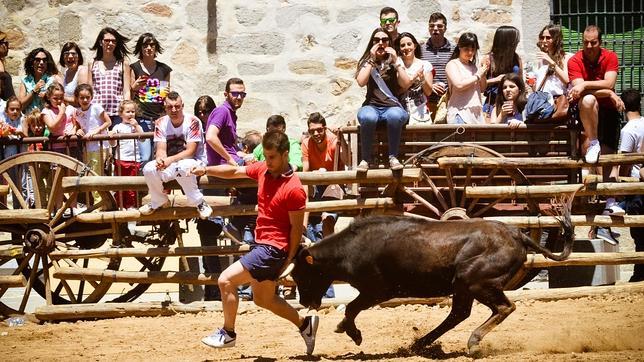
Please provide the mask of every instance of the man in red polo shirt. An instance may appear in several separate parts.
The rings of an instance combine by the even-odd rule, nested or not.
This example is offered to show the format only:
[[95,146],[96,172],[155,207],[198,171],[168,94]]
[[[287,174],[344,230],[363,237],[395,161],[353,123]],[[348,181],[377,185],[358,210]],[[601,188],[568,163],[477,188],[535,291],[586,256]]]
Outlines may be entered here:
[[287,136],[278,130],[266,132],[262,139],[265,161],[245,166],[224,165],[192,168],[192,173],[198,176],[206,174],[222,178],[252,178],[258,181],[258,213],[255,232],[256,245],[250,251],[222,272],[217,280],[221,293],[224,318],[223,327],[216,330],[210,335],[202,339],[203,343],[214,348],[233,347],[236,341],[235,322],[238,305],[237,287],[244,284],[251,283],[254,303],[295,324],[306,342],[307,354],[312,354],[315,344],[315,337],[320,317],[314,316],[301,317],[293,307],[275,293],[276,282],[280,274],[295,256],[302,237],[304,210],[306,203],[306,197],[303,186],[291,167],[288,158],[290,144]]
[[583,125],[585,135],[587,139],[584,145],[586,163],[597,163],[602,145],[606,153],[612,153],[617,149],[619,138],[619,112],[624,108],[621,100],[614,92],[618,69],[618,58],[616,53],[601,47],[601,29],[594,25],[589,25],[583,32],[583,49],[575,54],[568,62],[568,71],[571,87],[568,93],[569,101],[578,102],[580,119]]

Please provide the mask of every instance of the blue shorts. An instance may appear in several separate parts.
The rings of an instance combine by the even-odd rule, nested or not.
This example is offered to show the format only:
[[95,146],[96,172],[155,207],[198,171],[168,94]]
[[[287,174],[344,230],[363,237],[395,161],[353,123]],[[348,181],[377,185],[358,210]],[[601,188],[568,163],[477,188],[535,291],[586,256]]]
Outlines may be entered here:
[[287,252],[279,249],[271,245],[263,244],[256,244],[251,247],[251,251],[241,257],[240,262],[245,269],[248,270],[252,277],[259,282],[270,280],[274,281],[278,279],[279,273],[285,262],[288,256]]

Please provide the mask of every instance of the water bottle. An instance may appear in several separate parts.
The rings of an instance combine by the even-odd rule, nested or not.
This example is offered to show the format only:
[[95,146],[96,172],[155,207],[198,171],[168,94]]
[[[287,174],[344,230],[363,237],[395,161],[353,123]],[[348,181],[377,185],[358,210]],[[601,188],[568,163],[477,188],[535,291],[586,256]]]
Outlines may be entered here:
[[24,325],[25,321],[23,317],[12,317],[6,320],[6,321],[9,327],[19,327]]

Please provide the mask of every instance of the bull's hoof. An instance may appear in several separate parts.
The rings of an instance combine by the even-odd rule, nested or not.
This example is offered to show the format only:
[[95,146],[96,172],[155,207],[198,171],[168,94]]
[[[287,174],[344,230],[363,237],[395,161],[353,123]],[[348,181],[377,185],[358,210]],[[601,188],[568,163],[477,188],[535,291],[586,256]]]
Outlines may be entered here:
[[471,358],[478,359],[482,357],[482,353],[481,349],[479,345],[473,345],[469,347],[469,349],[468,353]]
[[362,338],[361,333],[358,329],[353,335],[346,333],[349,335],[356,345],[360,346],[362,342]]

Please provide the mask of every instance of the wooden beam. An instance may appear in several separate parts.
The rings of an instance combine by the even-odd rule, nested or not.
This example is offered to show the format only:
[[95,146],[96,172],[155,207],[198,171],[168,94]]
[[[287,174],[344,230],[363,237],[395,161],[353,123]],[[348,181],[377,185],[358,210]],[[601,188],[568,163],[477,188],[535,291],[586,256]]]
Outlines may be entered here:
[[528,198],[553,197],[563,193],[569,193],[577,191],[576,196],[590,196],[601,195],[605,196],[612,195],[633,195],[644,194],[644,182],[628,182],[624,183],[611,183],[585,184],[549,185],[521,186],[480,186],[466,187],[465,192],[467,198]]
[[[431,133],[452,131],[453,132],[460,128],[464,129],[466,134],[472,131],[481,131],[491,133],[497,133],[503,131],[509,135],[510,133],[506,124],[465,124],[461,125],[453,124],[416,124],[414,125],[406,125],[403,131],[403,138],[406,134],[426,132]],[[551,132],[568,134],[572,131],[560,124],[533,124],[529,125],[523,124],[511,131],[516,133],[539,132],[547,131]],[[347,134],[359,132],[359,126],[347,126],[341,127],[340,132]]]
[[77,280],[107,282],[118,283],[118,282],[127,283],[169,283],[209,285],[216,285],[219,274],[211,273],[180,272],[172,271],[151,271],[143,272],[121,271],[102,269],[80,268],[62,267],[54,272],[53,277],[65,280]]
[[[77,222],[90,223],[108,223],[115,222],[119,223],[133,221],[154,221],[167,220],[186,219],[198,217],[198,211],[193,207],[188,208],[165,208],[158,210],[152,214],[146,216],[142,215],[136,210],[132,210],[101,212],[83,213],[75,217]],[[379,208],[393,208],[397,207],[392,198],[370,198],[366,199],[352,199],[328,201],[322,201],[308,202],[305,210],[311,212],[357,210]],[[230,205],[228,206],[215,206],[213,209],[213,215],[221,216],[244,215],[257,215],[256,206],[250,205]]]
[[47,223],[49,219],[48,213],[46,209],[6,209],[4,210],[0,210],[0,225],[16,224],[27,223]]
[[[34,314],[36,318],[42,321],[55,321],[89,319],[121,318],[135,316],[139,317],[152,316],[169,316],[177,314],[195,314],[205,312],[218,312],[222,311],[221,302],[210,301],[208,302],[194,302],[189,304],[160,302],[106,303],[90,304],[79,304],[49,305],[36,308]],[[597,286],[550,289],[520,290],[505,292],[509,299],[516,302],[530,300],[551,301],[601,295],[614,295],[638,293],[644,292],[644,282],[640,282],[609,286]],[[451,304],[451,297],[440,297],[438,298],[398,298],[381,303],[379,307],[394,307],[407,304],[446,305]],[[332,306],[345,305],[352,299],[346,298],[323,299],[322,309]],[[256,311],[262,309],[251,302],[240,302],[240,312]],[[297,301],[286,301],[298,309],[304,309]]]
[[26,281],[25,277],[21,274],[19,275],[12,275],[0,276],[0,288],[7,288],[22,287],[26,286]]
[[127,257],[161,257],[184,256],[203,256],[226,255],[241,255],[246,253],[250,250],[250,246],[246,244],[241,245],[219,246],[185,247],[162,247],[140,248],[110,248],[102,250],[94,249],[67,250],[63,251],[55,251],[50,253],[49,257],[54,260],[65,258],[70,259],[102,258]]
[[[365,184],[385,184],[395,181],[403,183],[412,183],[421,179],[421,170],[417,168],[406,168],[399,172],[393,172],[389,169],[378,169],[370,170],[366,173],[359,173],[355,171],[297,172],[298,176],[304,185],[321,185],[358,183]],[[144,191],[148,189],[143,176],[116,177],[112,176],[86,176],[82,177],[63,177],[62,187],[65,192],[78,191],[84,192],[103,191],[120,191],[131,190]],[[238,179],[230,180],[204,176],[199,178],[199,188],[225,188],[236,187],[240,188],[257,187],[256,181],[251,179]],[[165,184],[165,187],[176,189],[180,188],[176,181]]]
[[23,255],[23,251],[24,249],[22,245],[0,245],[0,257],[7,258],[22,257]]
[[10,189],[8,185],[0,185],[0,196],[4,196],[8,195]]
[[443,157],[438,159],[437,162],[441,168],[466,168],[471,167],[487,169],[502,168],[541,169],[563,169],[588,167],[600,165],[603,166],[610,166],[620,164],[639,164],[644,163],[644,153],[629,153],[627,154],[621,154],[601,155],[597,164],[589,164],[581,159],[577,160],[566,157],[507,157],[503,158],[487,157]]
[[555,261],[547,258],[540,254],[528,254],[527,260],[523,265],[528,268],[545,268],[552,267],[575,266],[604,265],[640,264],[644,264],[644,252],[601,252],[599,253],[572,253],[565,261]]
[[[644,226],[644,215],[626,215],[621,217],[617,216],[601,215],[572,215],[571,218],[572,223],[577,226],[590,226],[613,227],[623,227]],[[485,217],[482,219],[498,221],[517,226],[518,227],[534,228],[551,227],[559,227],[560,225],[557,219],[552,216],[496,216],[492,217]]]

